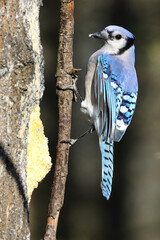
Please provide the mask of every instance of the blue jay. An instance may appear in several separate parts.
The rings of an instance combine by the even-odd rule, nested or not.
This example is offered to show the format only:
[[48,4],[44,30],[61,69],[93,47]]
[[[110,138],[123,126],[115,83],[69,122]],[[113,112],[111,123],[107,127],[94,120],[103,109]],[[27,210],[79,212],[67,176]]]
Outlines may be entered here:
[[103,196],[109,199],[111,193],[113,173],[113,152],[114,142],[119,142],[124,134],[131,121],[135,109],[138,90],[138,84],[135,66],[135,51],[134,42],[135,38],[134,35],[127,30],[118,26],[112,25],[107,27],[103,30],[89,35],[89,37],[101,39],[104,41],[103,47],[91,55],[88,62],[87,71],[85,79],[85,98],[81,103],[81,110],[90,117],[89,118],[97,132],[99,137],[99,141],[102,157],[102,182],[101,184]]

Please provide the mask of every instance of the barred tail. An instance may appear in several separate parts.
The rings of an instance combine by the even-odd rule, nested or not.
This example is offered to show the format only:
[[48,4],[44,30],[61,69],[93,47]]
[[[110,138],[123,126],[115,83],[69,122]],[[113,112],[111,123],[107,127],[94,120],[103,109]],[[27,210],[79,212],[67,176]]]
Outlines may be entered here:
[[113,145],[114,143],[108,139],[105,141],[101,141],[101,145],[102,159],[102,182],[101,186],[102,188],[102,192],[103,196],[107,198],[107,200],[109,200],[111,192],[112,185],[113,171]]

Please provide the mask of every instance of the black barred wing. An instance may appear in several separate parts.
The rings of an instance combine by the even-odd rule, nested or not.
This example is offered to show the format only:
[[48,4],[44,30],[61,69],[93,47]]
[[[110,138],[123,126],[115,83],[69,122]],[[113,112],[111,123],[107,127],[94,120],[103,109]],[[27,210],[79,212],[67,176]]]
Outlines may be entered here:
[[103,140],[109,138],[114,141],[120,141],[130,123],[133,116],[136,105],[137,97],[137,92],[128,92],[124,91],[121,85],[122,80],[120,80],[121,75],[120,70],[115,73],[113,72],[111,67],[108,63],[107,59],[107,55],[101,55],[98,57],[97,66],[94,78],[94,98],[97,108],[97,115],[95,123],[95,126],[99,135],[103,136]]
[[120,141],[125,132],[131,121],[135,110],[137,98],[137,93],[123,92],[123,94],[121,104],[119,110],[119,112],[117,116],[115,132],[115,141]]
[[111,84],[114,90],[114,93],[116,97],[116,121],[114,133],[114,141],[120,141],[124,134],[132,119],[136,105],[137,97],[137,93],[125,92],[125,91],[123,92],[120,84],[117,80],[117,76],[112,74],[111,80]]

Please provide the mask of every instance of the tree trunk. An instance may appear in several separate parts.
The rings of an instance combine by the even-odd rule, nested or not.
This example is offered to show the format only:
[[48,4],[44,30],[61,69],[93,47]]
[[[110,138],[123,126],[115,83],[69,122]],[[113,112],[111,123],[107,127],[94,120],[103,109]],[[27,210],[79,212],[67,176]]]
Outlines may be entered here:
[[29,213],[28,204],[30,196],[28,193],[27,175],[28,158],[28,141],[30,121],[30,117],[32,112],[39,107],[39,102],[43,92],[43,63],[42,50],[39,35],[39,16],[40,0],[1,0],[0,3],[0,239],[12,240],[30,239],[29,220]]

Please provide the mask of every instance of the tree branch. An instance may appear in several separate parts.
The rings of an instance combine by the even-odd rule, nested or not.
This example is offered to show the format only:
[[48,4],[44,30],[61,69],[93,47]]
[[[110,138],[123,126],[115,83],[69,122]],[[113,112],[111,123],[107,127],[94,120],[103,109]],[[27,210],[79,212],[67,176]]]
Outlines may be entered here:
[[[70,138],[71,122],[71,115],[73,94],[72,91],[68,90],[65,91],[57,90],[58,99],[59,117],[59,123],[58,140],[56,162],[55,171],[50,201],[48,211],[48,218],[47,222],[46,231],[44,238],[46,240],[56,239],[56,233],[59,215],[61,209],[63,205],[64,199],[65,187],[68,169],[69,144],[59,143],[63,140]],[[74,0],[61,0],[60,19],[59,45],[58,55],[57,75],[57,86],[61,87],[62,86],[64,87],[72,84],[72,75],[73,65],[72,61],[73,53],[73,45],[74,23],[74,15],[73,17],[74,9]]]

